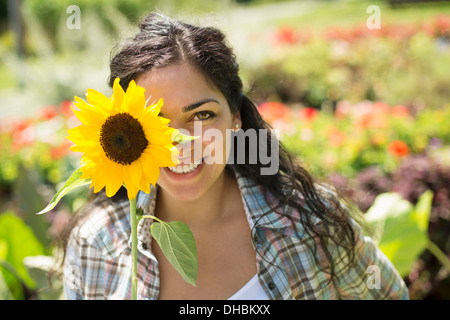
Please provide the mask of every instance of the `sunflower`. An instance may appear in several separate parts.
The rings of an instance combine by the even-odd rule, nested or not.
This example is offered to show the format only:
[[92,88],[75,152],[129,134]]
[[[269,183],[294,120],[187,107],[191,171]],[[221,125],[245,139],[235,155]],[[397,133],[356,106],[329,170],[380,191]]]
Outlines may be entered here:
[[159,176],[160,167],[174,166],[179,163],[175,156],[179,153],[172,140],[179,131],[168,126],[170,120],[159,116],[163,103],[162,99],[150,106],[146,106],[145,89],[131,81],[125,94],[119,83],[120,79],[116,78],[113,85],[113,95],[108,98],[96,90],[88,89],[86,94],[87,102],[78,97],[74,98],[74,104],[79,110],[71,109],[82,123],[80,126],[70,129],[68,139],[75,143],[70,149],[75,152],[82,152],[81,167],[83,179],[91,179],[95,194],[105,187],[107,196],[112,197],[123,184],[127,187],[128,199],[134,199],[140,189],[149,194],[151,185],[155,186]]

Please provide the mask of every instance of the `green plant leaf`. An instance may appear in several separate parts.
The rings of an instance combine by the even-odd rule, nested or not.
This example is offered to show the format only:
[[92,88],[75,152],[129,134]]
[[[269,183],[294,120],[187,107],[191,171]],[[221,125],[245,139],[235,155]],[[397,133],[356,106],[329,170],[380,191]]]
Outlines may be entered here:
[[53,209],[58,203],[62,198],[65,195],[76,188],[86,185],[90,184],[92,180],[88,179],[81,179],[82,173],[81,169],[77,169],[68,179],[63,186],[54,196],[47,206],[44,209],[37,213],[38,214],[42,214],[47,212]]
[[62,279],[58,277],[52,277],[51,283],[49,280],[51,276],[50,274],[52,270],[56,270],[55,267],[57,264],[56,258],[52,256],[31,256],[23,259],[23,263],[27,270],[30,276],[34,281],[37,289],[36,292],[36,299],[43,300],[58,300],[62,299],[63,293],[63,286]]
[[2,244],[2,252],[3,260],[7,262],[9,269],[4,266],[0,266],[5,281],[16,299],[21,299],[23,294],[20,282],[30,288],[34,288],[35,284],[29,275],[23,263],[23,258],[31,256],[44,255],[45,251],[44,247],[35,236],[31,228],[25,224],[23,220],[18,217],[12,212],[0,213],[0,240]]
[[[0,300],[13,300],[14,298],[9,289],[8,286],[3,277],[2,272],[0,272]],[[2,260],[6,260],[7,254],[7,242],[4,240],[0,239],[0,265],[2,261]]]
[[13,300],[14,298],[9,289],[1,273],[0,274],[0,300]]
[[426,248],[428,240],[427,228],[429,215],[431,208],[431,199],[429,193],[425,193],[419,201],[416,207],[396,193],[386,193],[378,196],[371,207],[366,214],[366,221],[373,226],[378,234],[378,246],[394,265],[400,274],[404,276],[408,274],[412,264]]
[[40,177],[35,168],[28,168],[20,164],[20,169],[17,177],[13,185],[13,196],[17,201],[18,209],[21,214],[21,217],[27,225],[31,226],[35,235],[44,246],[49,246],[51,241],[48,232],[50,225],[50,223],[45,215],[36,215],[36,213],[46,205],[45,201],[40,193],[38,192],[39,186],[43,184],[42,177]]
[[429,218],[430,214],[434,195],[432,191],[428,190],[421,195],[417,203],[413,213],[413,217],[416,221],[419,227],[423,232],[427,232],[428,230]]
[[191,141],[196,139],[200,137],[198,136],[193,136],[187,135],[180,133],[179,133],[175,135],[172,140],[175,142],[179,143],[183,143]]
[[168,222],[160,221],[158,222],[154,222],[151,226],[151,234],[154,237],[168,260],[181,276],[187,282],[194,286],[196,282],[197,278],[198,265],[196,248],[195,244],[195,240],[191,231],[185,224],[179,221]]

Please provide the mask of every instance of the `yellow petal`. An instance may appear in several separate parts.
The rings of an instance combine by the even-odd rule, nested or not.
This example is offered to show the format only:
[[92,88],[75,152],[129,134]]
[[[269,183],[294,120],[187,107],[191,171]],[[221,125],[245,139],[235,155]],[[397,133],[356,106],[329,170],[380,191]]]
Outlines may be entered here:
[[88,89],[86,95],[87,100],[90,104],[96,108],[98,108],[101,112],[106,113],[110,113],[112,109],[112,104],[110,100],[106,96],[99,92],[93,89]]
[[162,117],[158,117],[158,118],[160,121],[162,125],[167,126],[170,122],[172,120]]
[[172,143],[172,139],[170,135],[163,133],[168,127],[163,127],[157,117],[149,116],[145,116],[142,121],[144,132],[147,139],[151,144],[164,145]]
[[139,190],[137,186],[134,185],[133,180],[131,177],[131,173],[130,172],[129,167],[125,167],[123,171],[124,175],[123,173],[124,182],[127,190],[127,193],[128,197],[130,200],[135,198]]
[[127,112],[135,118],[139,119],[144,111],[146,102],[145,99],[145,89],[141,87],[136,85],[136,83],[132,80],[129,85],[129,86],[125,95],[125,100],[123,106],[126,106],[126,110],[122,109],[122,112]]
[[163,107],[163,100],[164,99],[160,98],[157,103],[149,106],[145,109],[145,114],[149,114],[154,117],[156,117],[158,116],[160,112],[162,107]]
[[150,188],[150,180],[146,178],[145,174],[144,173],[141,177],[140,188],[140,190],[146,193],[150,193],[151,189]]
[[[76,96],[75,95],[73,105],[77,107],[80,111],[85,112],[90,112],[98,114],[99,117],[104,118],[105,118],[110,115],[108,111],[99,105],[91,105],[91,104]],[[87,90],[91,90],[93,89],[89,89]]]
[[71,141],[76,142],[73,140],[80,141],[89,141],[93,140],[97,141],[99,138],[100,134],[101,126],[98,125],[94,126],[82,125],[69,129],[68,132]]
[[97,158],[98,156],[101,152],[98,147],[97,145],[74,145],[69,148],[69,149],[74,152],[80,152],[84,154],[90,158]]
[[139,186],[141,180],[141,176],[143,175],[143,172],[140,160],[139,159],[135,161],[128,166],[127,166],[129,171],[130,177],[134,186],[140,187]]
[[113,87],[113,99],[112,104],[113,102],[113,108],[112,113],[117,113],[121,112],[122,106],[122,104],[124,100],[125,93],[122,88],[120,84],[120,80],[121,79],[117,78],[114,80]]
[[147,180],[151,185],[155,186],[158,180],[160,173],[160,168],[156,165],[150,165],[146,167],[145,166],[144,170]]
[[78,111],[71,107],[73,112],[76,116],[83,124],[87,125],[98,126],[98,125],[103,123],[105,119],[100,113],[88,111],[81,111],[83,110]]
[[178,152],[177,148],[172,145],[161,146],[159,145],[149,145],[144,152],[145,153],[150,153],[151,155],[156,161],[159,166],[162,167],[174,166],[180,162],[176,160],[175,160],[178,153]]
[[108,177],[106,184],[106,196],[111,197],[115,195],[122,185],[123,183],[122,179],[123,171],[122,165],[118,164],[117,163],[107,175]]

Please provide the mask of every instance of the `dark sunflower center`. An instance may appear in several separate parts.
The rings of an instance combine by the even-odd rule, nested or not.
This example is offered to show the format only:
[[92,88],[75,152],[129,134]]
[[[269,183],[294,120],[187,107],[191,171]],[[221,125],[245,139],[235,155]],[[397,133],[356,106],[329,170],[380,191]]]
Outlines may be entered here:
[[145,136],[143,128],[139,121],[127,113],[120,113],[109,117],[101,127],[100,138],[100,143],[108,158],[117,163],[124,165],[128,165],[137,160],[148,145],[148,141]]

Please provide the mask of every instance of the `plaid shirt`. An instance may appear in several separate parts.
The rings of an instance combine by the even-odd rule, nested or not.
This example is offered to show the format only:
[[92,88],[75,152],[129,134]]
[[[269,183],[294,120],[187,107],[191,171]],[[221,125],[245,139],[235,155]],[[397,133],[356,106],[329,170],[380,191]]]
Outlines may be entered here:
[[[393,265],[377,247],[370,238],[364,236],[359,226],[352,220],[356,233],[355,261],[351,268],[343,270],[342,256],[343,252],[335,246],[328,244],[328,249],[335,261],[337,277],[331,282],[328,273],[321,271],[317,265],[311,245],[317,245],[316,255],[322,264],[328,261],[319,239],[304,232],[301,224],[297,223],[297,234],[293,230],[291,221],[271,210],[264,197],[260,186],[235,172],[240,190],[247,218],[251,228],[256,252],[258,277],[263,288],[271,299],[285,300],[296,299],[409,299],[407,287]],[[85,221],[74,230],[69,240],[64,270],[64,286],[66,299],[131,299],[131,232],[128,199],[107,206],[94,209]],[[151,251],[152,238],[150,233],[151,219],[142,219],[138,226],[138,238],[137,295],[138,299],[158,299],[160,282],[158,266],[158,262]],[[156,189],[149,194],[139,193],[136,204],[144,209],[144,214],[154,214]],[[299,214],[291,209],[284,207],[284,213],[294,217]]]

